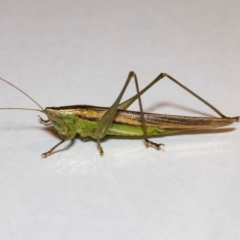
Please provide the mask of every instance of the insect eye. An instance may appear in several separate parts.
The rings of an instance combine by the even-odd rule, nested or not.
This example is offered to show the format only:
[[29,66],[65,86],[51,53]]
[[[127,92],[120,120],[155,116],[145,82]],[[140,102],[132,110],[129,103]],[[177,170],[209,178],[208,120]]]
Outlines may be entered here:
[[55,113],[51,113],[50,116],[51,119],[54,120],[58,117],[57,116]]

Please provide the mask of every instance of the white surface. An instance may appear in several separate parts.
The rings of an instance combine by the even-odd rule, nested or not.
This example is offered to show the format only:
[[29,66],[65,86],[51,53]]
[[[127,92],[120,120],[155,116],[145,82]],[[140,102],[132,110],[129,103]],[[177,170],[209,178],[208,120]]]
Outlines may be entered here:
[[[145,148],[142,140],[108,139],[102,143],[106,155],[100,158],[95,141],[82,142],[78,139],[66,150],[60,151],[46,159],[41,159],[40,154],[59,142],[59,138],[37,122],[37,112],[0,111],[0,239],[8,240],[47,239],[116,239],[213,240],[240,239],[240,130],[238,124],[234,124],[225,131],[212,131],[174,135],[154,139],[167,145],[162,152]],[[1,1],[0,18],[0,76],[19,86],[45,107],[76,104],[110,105],[117,96],[130,70],[134,70],[138,74],[140,87],[144,87],[161,72],[167,72],[217,107],[228,116],[240,115],[240,35],[239,12],[240,5],[238,1],[108,1],[25,1]],[[187,115],[217,115],[166,79],[143,96],[145,111]],[[33,103],[8,85],[0,81],[0,107],[36,107]],[[135,93],[134,85],[127,91],[126,98]],[[69,142],[57,150],[68,146]],[[138,110],[136,104],[132,109]]]

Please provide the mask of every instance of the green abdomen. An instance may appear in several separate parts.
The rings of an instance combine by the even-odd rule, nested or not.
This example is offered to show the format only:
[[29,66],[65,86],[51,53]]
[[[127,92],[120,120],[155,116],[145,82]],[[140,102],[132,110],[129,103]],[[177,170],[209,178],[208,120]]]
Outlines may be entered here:
[[[132,125],[123,124],[113,123],[107,133],[109,135],[128,136],[143,136],[143,130],[142,126]],[[149,136],[157,136],[166,133],[176,131],[176,129],[164,128],[153,126],[146,126],[147,134]]]

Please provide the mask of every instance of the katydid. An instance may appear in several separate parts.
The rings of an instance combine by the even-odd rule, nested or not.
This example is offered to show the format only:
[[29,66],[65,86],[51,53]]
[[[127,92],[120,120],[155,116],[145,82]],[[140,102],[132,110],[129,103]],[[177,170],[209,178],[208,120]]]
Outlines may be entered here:
[[[37,111],[44,113],[47,117],[46,121],[39,116],[40,123],[46,124],[51,124],[59,134],[62,140],[48,151],[42,154],[41,157],[46,157],[53,153],[54,150],[65,141],[72,139],[78,134],[83,138],[88,137],[96,139],[98,148],[100,155],[103,155],[103,149],[100,142],[106,135],[129,136],[127,137],[140,136],[144,138],[146,146],[151,146],[157,149],[161,149],[164,144],[151,141],[147,138],[150,137],[182,130],[209,129],[223,127],[239,121],[240,117],[227,117],[212,105],[178,81],[166,73],[161,73],[148,85],[140,91],[138,85],[137,75],[133,72],[130,72],[126,81],[119,95],[113,104],[109,107],[102,107],[86,105],[77,105],[58,107],[51,107],[43,108],[32,98],[23,91],[11,83],[1,78],[0,79],[1,80],[15,88],[24,94],[34,102],[41,109],[17,108],[0,108],[0,110],[15,109]],[[141,95],[164,77],[172,81],[191,94],[217,113],[221,117],[198,117],[171,115],[161,114],[145,113],[142,106]],[[121,103],[122,97],[129,83],[132,79],[135,81],[136,91],[136,95]],[[138,98],[140,112],[132,111],[127,110],[130,105]]]

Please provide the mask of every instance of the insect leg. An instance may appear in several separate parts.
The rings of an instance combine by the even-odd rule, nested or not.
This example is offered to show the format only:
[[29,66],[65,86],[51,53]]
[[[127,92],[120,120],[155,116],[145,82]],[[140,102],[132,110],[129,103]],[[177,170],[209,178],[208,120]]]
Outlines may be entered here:
[[39,122],[42,124],[46,125],[50,124],[50,122],[47,118],[47,120],[45,120],[40,116],[38,114],[39,120]]
[[41,156],[45,158],[50,155],[53,151],[54,150],[60,145],[67,140],[64,139],[61,141],[53,147],[48,151],[42,154]]
[[[166,73],[160,73],[152,82],[143,89],[140,92],[140,96],[156,83],[165,77],[166,77],[175,83],[188,92],[198,99],[214,111],[223,118],[225,118],[227,117],[218,110],[218,109],[208,102],[188,88],[172,77]],[[138,98],[138,94],[137,94],[125,101],[118,106],[118,109],[126,109]]]
[[[100,155],[103,155],[104,153],[102,146],[101,148],[100,138],[101,137],[97,137],[97,145]],[[96,132],[97,136],[99,136],[98,128],[96,128]]]
[[149,141],[148,138],[145,123],[144,116],[141,99],[140,96],[141,95],[139,90],[137,77],[135,73],[134,72],[130,72],[124,86],[116,100],[113,104],[102,117],[97,124],[96,129],[96,136],[99,150],[101,155],[103,154],[103,150],[100,143],[100,139],[104,137],[107,133],[112,123],[118,109],[119,104],[124,93],[128,85],[132,78],[135,80],[135,84],[137,93],[136,95],[138,99],[139,103],[142,124],[144,136],[145,141],[147,145],[153,146],[159,149],[164,144],[159,144]]

